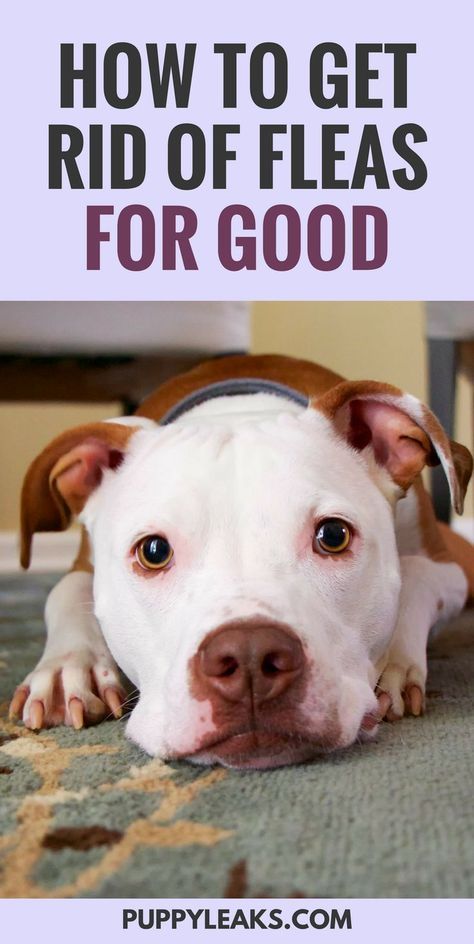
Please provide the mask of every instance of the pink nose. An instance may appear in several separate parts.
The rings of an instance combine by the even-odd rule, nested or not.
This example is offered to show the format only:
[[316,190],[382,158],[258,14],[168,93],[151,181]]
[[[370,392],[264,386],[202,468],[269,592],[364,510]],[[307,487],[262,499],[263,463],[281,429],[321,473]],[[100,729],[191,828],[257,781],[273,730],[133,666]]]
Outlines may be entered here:
[[304,653],[298,638],[277,624],[252,624],[234,624],[210,634],[200,646],[195,663],[195,681],[202,695],[217,695],[226,702],[249,702],[258,703],[275,698],[287,691],[302,674],[305,663]]

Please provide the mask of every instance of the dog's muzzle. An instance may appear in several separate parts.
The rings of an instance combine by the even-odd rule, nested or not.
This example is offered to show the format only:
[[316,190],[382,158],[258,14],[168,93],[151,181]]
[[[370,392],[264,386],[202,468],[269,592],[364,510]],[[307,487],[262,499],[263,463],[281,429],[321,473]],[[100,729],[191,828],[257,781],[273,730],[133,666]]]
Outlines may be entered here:
[[291,689],[303,674],[306,660],[301,643],[291,632],[276,624],[236,624],[221,628],[208,636],[199,647],[194,667],[194,697],[210,698],[213,703],[237,703],[257,711],[263,703],[281,697]]
[[279,766],[309,757],[315,751],[304,744],[295,745],[295,734],[301,726],[300,712],[308,679],[308,661],[300,640],[290,627],[256,618],[225,624],[206,636],[190,663],[190,679],[192,695],[198,702],[205,701],[211,704],[214,731],[205,737],[190,759],[206,763],[220,762],[232,767],[247,768]]

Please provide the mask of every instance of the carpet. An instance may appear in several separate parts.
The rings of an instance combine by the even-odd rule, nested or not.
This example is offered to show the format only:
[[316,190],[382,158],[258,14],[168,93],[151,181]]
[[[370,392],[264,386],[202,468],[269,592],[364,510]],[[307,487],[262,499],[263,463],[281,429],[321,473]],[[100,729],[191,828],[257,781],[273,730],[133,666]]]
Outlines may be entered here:
[[184,763],[167,764],[151,759],[125,739],[123,722],[112,721],[80,732],[62,728],[36,734],[8,722],[6,712],[9,695],[41,654],[43,635],[42,610],[52,576],[14,576],[0,580],[0,894],[4,897],[466,897],[474,896],[474,612],[467,612],[435,642],[431,651],[427,715],[422,719],[408,719],[396,725],[383,724],[377,741],[307,765],[255,773],[196,768]]

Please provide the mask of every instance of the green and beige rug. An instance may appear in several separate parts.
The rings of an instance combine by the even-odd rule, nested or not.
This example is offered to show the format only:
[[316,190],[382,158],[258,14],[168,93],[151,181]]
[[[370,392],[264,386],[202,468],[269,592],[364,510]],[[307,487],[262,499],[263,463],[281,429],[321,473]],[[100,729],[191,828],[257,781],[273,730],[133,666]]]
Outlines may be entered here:
[[35,734],[5,719],[9,695],[40,655],[43,637],[42,608],[52,577],[15,577],[0,580],[0,894],[4,897],[432,897],[472,897],[474,893],[474,612],[467,613],[432,648],[428,712],[423,719],[382,726],[378,741],[311,764],[263,773],[240,773],[153,761],[125,739],[123,723],[114,721],[77,733],[63,728]]

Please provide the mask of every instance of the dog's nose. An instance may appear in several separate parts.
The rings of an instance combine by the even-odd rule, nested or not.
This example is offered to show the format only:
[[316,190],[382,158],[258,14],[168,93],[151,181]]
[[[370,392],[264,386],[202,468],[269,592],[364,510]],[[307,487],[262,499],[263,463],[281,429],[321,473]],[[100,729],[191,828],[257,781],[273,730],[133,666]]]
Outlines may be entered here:
[[241,702],[248,699],[258,703],[275,698],[287,690],[302,673],[305,662],[303,649],[297,637],[278,625],[258,625],[225,627],[206,638],[198,651],[196,668],[200,678],[200,688],[219,695],[222,699],[232,702]]

